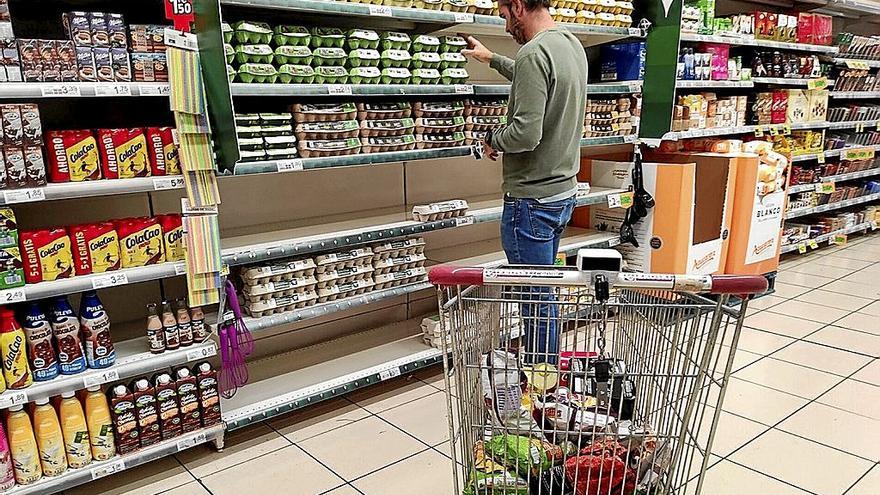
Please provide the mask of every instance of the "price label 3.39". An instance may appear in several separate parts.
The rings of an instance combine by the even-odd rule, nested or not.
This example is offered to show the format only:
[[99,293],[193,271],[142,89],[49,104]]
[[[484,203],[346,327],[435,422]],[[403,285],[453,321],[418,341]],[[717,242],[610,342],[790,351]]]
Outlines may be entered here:
[[95,277],[92,280],[92,285],[93,289],[99,289],[121,285],[125,285],[129,283],[126,273],[112,273]]

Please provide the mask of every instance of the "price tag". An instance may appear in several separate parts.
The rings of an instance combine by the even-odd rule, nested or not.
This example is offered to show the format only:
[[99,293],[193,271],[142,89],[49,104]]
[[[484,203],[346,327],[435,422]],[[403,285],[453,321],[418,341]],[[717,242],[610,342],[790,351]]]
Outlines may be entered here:
[[26,301],[26,293],[24,287],[9,289],[0,291],[0,304],[11,304]]
[[830,243],[835,245],[842,246],[846,244],[847,242],[847,235],[845,234],[835,234],[832,238]]
[[373,16],[392,17],[392,10],[390,6],[380,5],[369,5],[369,15]]
[[454,86],[454,90],[456,94],[473,94],[474,90],[473,89],[473,85],[467,85],[457,84],[455,85]]
[[95,86],[95,96],[102,97],[128,96],[132,96],[131,86],[127,84],[99,84]]
[[458,217],[455,219],[455,223],[456,227],[466,226],[469,225],[473,225],[475,222],[475,217],[471,216],[465,216],[463,217]]
[[206,442],[206,436],[204,432],[200,432],[192,437],[183,439],[177,442],[177,452],[191,448],[195,446],[200,445]]
[[327,90],[329,95],[352,95],[352,89],[351,85],[343,84],[327,84]]
[[91,478],[94,480],[108,476],[125,470],[125,466],[124,459],[117,459],[106,464],[91,469]]
[[799,245],[798,243],[797,249],[800,254],[805,254],[807,251],[807,247],[806,243],[800,243]]
[[125,285],[129,283],[126,273],[122,272],[117,273],[112,273],[92,278],[92,285],[93,289],[99,289],[121,285]]
[[769,128],[769,132],[771,136],[778,136],[779,134],[779,128],[776,126],[770,126]]
[[228,264],[223,264],[221,267],[220,275],[223,276],[228,276],[230,272],[230,268]]
[[860,149],[845,150],[842,155],[842,159],[845,160],[855,161],[860,160],[865,160],[873,158],[876,152],[871,148],[858,148]]
[[165,28],[164,33],[164,41],[167,46],[173,46],[182,49],[192,51],[198,51],[198,43],[196,35],[171,28]]
[[180,263],[182,264],[175,265],[175,275],[178,276],[185,275],[187,272],[187,268],[185,263]]
[[190,205],[188,198],[183,197],[185,198],[181,198],[181,210],[184,215],[213,215],[218,214],[218,209],[216,205],[212,206],[194,206]]
[[110,382],[119,380],[119,375],[117,370],[106,370],[102,372],[89,374],[83,378],[84,387],[86,388]]
[[816,192],[824,194],[829,194],[835,191],[835,182],[824,182],[816,184],[815,189]]
[[81,89],[79,85],[75,84],[43,84],[41,87],[41,93],[43,97],[81,97]]
[[41,201],[45,200],[45,188],[28,188],[26,189],[22,189],[12,190],[4,192],[4,199],[6,204],[20,203]]
[[824,151],[817,153],[817,162],[820,164],[824,164],[826,160],[825,159],[825,155]]
[[157,84],[150,83],[146,84],[141,84],[139,88],[139,94],[142,96],[166,96],[170,95],[170,85],[167,83],[162,84],[162,83]]
[[632,191],[616,194],[611,194],[607,196],[608,208],[628,208],[632,206],[633,198],[633,192]]
[[18,391],[10,390],[0,396],[0,409],[8,408],[13,406],[26,404],[28,402],[28,398],[27,393],[23,391]]
[[379,375],[381,381],[385,381],[398,376],[401,374],[399,367],[396,367],[391,369],[380,372]]
[[857,122],[855,126],[855,132],[859,133],[864,132],[865,126],[866,125],[862,122]]
[[194,361],[208,358],[212,356],[216,355],[216,348],[214,344],[210,344],[203,347],[189,350],[186,355],[188,361]]
[[304,170],[303,162],[302,159],[286,159],[282,160],[278,160],[276,163],[278,173],[279,172],[285,172],[300,171]]
[[473,23],[475,18],[473,14],[467,13],[456,12],[454,15],[454,19],[456,23]]
[[807,81],[807,88],[810,90],[819,90],[827,88],[828,84],[828,81],[826,77],[822,77],[817,79],[811,79]]
[[814,239],[810,239],[808,242],[809,247],[812,249],[816,249],[819,247],[818,242]]
[[761,126],[757,126],[754,131],[754,136],[759,138],[762,137],[763,137],[763,129]]
[[166,190],[184,188],[184,180],[182,176],[174,176],[170,177],[153,178],[154,190]]
[[783,135],[790,135],[791,133],[791,125],[790,123],[786,123],[781,126],[781,131]]
[[165,13],[166,19],[172,20],[176,29],[189,32],[191,25],[194,20],[194,12],[192,0],[165,0]]

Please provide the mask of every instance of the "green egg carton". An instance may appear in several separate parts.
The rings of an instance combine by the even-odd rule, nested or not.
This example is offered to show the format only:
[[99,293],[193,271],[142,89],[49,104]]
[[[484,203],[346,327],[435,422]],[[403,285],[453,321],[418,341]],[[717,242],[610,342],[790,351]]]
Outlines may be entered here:
[[350,84],[377,84],[380,82],[382,74],[378,68],[373,66],[369,67],[363,66],[361,67],[354,67],[349,70],[348,76]]
[[412,57],[408,51],[393,49],[389,49],[382,52],[381,56],[380,65],[384,68],[407,68],[411,61]]
[[467,48],[467,42],[462,36],[447,35],[440,37],[440,51],[443,53],[460,53],[463,49]]
[[436,69],[427,69],[424,68],[420,69],[414,69],[412,72],[411,82],[418,85],[423,84],[438,84],[440,80],[441,76],[440,72]]
[[240,21],[232,24],[233,32],[233,39],[240,44],[266,44],[270,42],[272,37],[272,30],[268,24],[263,22],[249,21]]
[[311,29],[311,46],[314,48],[326,47],[335,48],[341,48],[344,46],[346,38],[345,34],[340,28],[324,27],[315,27]]
[[411,47],[413,52],[438,52],[440,48],[440,41],[437,37],[429,35],[418,35],[413,41]]
[[469,77],[468,73],[465,69],[461,69],[449,68],[451,69],[446,69],[441,72],[441,83],[445,85],[454,84],[461,84],[465,83]]
[[314,82],[318,84],[345,84],[348,80],[348,73],[344,67],[340,66],[321,66],[314,69],[315,73]]
[[279,25],[274,28],[273,41],[276,46],[309,46],[311,39],[311,35],[308,29],[302,26],[288,25]]
[[309,84],[314,82],[315,76],[315,71],[311,66],[298,64],[283,64],[278,69],[278,79],[281,83],[290,84]]
[[379,35],[376,31],[359,29],[353,29],[348,31],[347,36],[347,45],[349,49],[377,49],[379,45],[380,41]]
[[312,64],[313,54],[309,46],[298,45],[288,45],[284,46],[275,47],[274,58],[277,64],[308,65]]
[[344,49],[335,47],[320,47],[314,49],[312,53],[313,56],[312,61],[313,66],[344,66],[347,59],[347,55]]
[[408,68],[384,68],[381,72],[381,84],[410,84],[412,75]]
[[468,8],[468,0],[443,0],[443,5],[442,3],[441,9],[445,11],[460,12],[466,12]]
[[440,66],[441,70],[452,69],[462,69],[467,65],[467,60],[465,56],[460,53],[449,52],[440,54]]
[[378,67],[380,60],[380,53],[374,49],[354,49],[348,53],[348,66],[352,68],[363,67]]
[[418,69],[424,68],[435,69],[439,69],[441,64],[441,58],[440,54],[433,52],[420,52],[413,54],[411,64],[413,68]]
[[233,36],[234,31],[231,25],[225,22],[221,22],[221,30],[224,42],[225,43],[231,43]]
[[268,44],[257,44],[253,45],[240,45],[235,48],[234,59],[237,63],[242,64],[249,63],[268,64],[272,63],[274,56],[272,49]]
[[239,66],[236,77],[239,82],[248,83],[274,83],[277,79],[277,69],[270,64],[262,63],[246,63]]
[[231,65],[226,65],[228,79],[232,83],[236,76],[237,72]]
[[232,45],[228,43],[224,43],[224,51],[226,62],[227,64],[231,64],[235,58],[235,50]]
[[409,50],[412,41],[410,37],[407,33],[397,32],[383,32],[381,36],[381,44],[382,50],[394,49],[403,50]]

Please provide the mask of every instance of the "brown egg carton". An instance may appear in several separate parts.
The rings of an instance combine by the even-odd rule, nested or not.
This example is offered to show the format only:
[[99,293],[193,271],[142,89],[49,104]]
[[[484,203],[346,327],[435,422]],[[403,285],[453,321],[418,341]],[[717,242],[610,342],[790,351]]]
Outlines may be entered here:
[[335,156],[344,156],[358,154],[361,149],[361,143],[358,137],[329,140],[302,140],[297,142],[297,148],[301,157],[305,158]]
[[316,266],[316,270],[319,274],[329,270],[336,270],[342,268],[349,268],[370,263],[374,254],[370,247],[362,247],[345,251],[330,253],[319,255],[315,258]]
[[399,119],[371,120],[363,120],[360,124],[361,135],[365,137],[370,137],[399,136],[405,134],[412,134],[415,127],[413,119],[409,118],[401,118]]
[[427,102],[413,102],[413,113],[416,118],[432,118],[445,117],[464,116],[465,104],[461,101],[431,101]]
[[412,214],[414,220],[421,222],[429,222],[444,219],[463,216],[468,212],[468,203],[464,200],[457,199],[448,201],[433,203],[426,205],[417,205],[413,207]]
[[457,117],[424,117],[415,119],[415,130],[417,134],[448,134],[465,131],[465,117],[455,116]]
[[507,114],[507,100],[466,100],[464,116],[501,116]]
[[265,300],[250,302],[245,300],[243,305],[247,313],[251,316],[257,318],[299,309],[313,305],[318,301],[318,295],[316,291],[312,290],[290,295],[277,297]]
[[314,275],[296,277],[288,280],[284,280],[256,285],[245,285],[242,290],[242,295],[247,301],[256,302],[283,296],[288,296],[299,293],[309,291],[313,291],[318,281]]
[[344,267],[333,270],[328,270],[317,275],[317,287],[320,289],[333,285],[346,284],[355,281],[372,277],[374,270],[372,264],[364,264],[351,267]]
[[462,131],[450,134],[416,134],[416,149],[429,149],[462,146],[465,144],[465,135]]
[[501,115],[499,116],[470,116],[466,118],[465,130],[468,131],[484,131],[483,132],[499,128],[507,124],[507,119],[505,115]]
[[318,302],[327,302],[362,294],[373,289],[374,283],[372,277],[360,280],[356,280],[345,284],[338,284],[318,289]]
[[354,103],[322,103],[314,104],[294,103],[290,108],[294,119],[297,123],[306,122],[318,122],[331,121],[352,120],[357,118],[357,108]]
[[427,271],[423,266],[414,268],[386,273],[375,277],[375,281],[374,290],[379,290],[418,282],[427,280]]
[[412,108],[410,102],[357,102],[357,118],[362,121],[367,120],[382,120],[407,118],[412,115]]
[[620,112],[616,111],[612,111],[610,112],[595,112],[587,113],[585,120],[594,122],[605,123],[616,123],[625,122],[631,120],[632,116],[629,111]]
[[243,283],[247,285],[257,285],[286,280],[291,280],[298,277],[306,277],[315,275],[316,263],[312,258],[304,258],[302,259],[290,260],[249,267],[242,269],[240,273]]
[[362,147],[361,149],[363,153],[369,153],[390,152],[411,150],[415,148],[416,144],[415,138],[411,133],[399,136],[375,137],[370,137],[362,138]]
[[424,266],[427,257],[421,253],[420,254],[406,255],[395,257],[391,257],[373,262],[374,272],[374,276],[382,275],[390,272],[410,269]]
[[423,237],[415,237],[406,239],[391,241],[372,245],[373,254],[373,259],[374,263],[379,260],[407,255],[420,254],[424,252],[426,242]]
[[360,128],[359,124],[357,120],[342,120],[339,121],[304,122],[297,124],[295,128],[295,135],[298,140],[339,140],[349,138],[355,138],[359,136]]

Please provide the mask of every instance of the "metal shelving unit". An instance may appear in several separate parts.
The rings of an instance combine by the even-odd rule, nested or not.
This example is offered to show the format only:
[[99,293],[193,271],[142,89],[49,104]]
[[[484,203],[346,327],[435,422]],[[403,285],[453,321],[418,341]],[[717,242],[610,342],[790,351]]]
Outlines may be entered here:
[[[288,84],[230,83],[231,95],[236,96],[328,96],[336,98],[348,95],[359,96],[434,96],[457,95],[509,95],[510,84],[484,84],[430,85],[366,84]],[[591,83],[587,85],[587,94],[606,94],[637,93],[641,91],[642,81],[623,81],[617,82]]]
[[[880,145],[856,146],[850,146],[840,149],[826,150],[822,152],[825,158],[841,156],[845,151],[860,149],[867,149],[876,151],[880,151]],[[792,158],[793,162],[809,161],[818,159],[818,153],[797,155]]]
[[834,46],[815,45],[800,43],[784,42],[732,35],[705,35],[687,32],[681,32],[681,41],[719,43],[743,46],[751,46],[801,51],[807,51],[815,53],[819,53],[834,54],[838,52],[838,48]]
[[91,181],[62,183],[54,183],[38,188],[4,190],[0,200],[0,205],[8,205],[27,202],[48,201],[114,195],[131,194],[184,188],[183,176],[162,176],[125,179],[115,179]]
[[[767,77],[753,77],[752,80],[755,84],[782,85],[791,86],[808,86],[811,81],[815,81],[815,79],[805,78],[789,78]],[[834,82],[833,80],[829,80],[826,86],[833,86]]]
[[828,204],[811,207],[794,209],[786,212],[785,219],[790,219],[817,213],[839,209],[869,202],[880,199],[880,193],[874,193],[846,200]]
[[852,233],[876,229],[876,227],[873,223],[865,222],[866,223],[857,224],[847,228],[834,231],[816,237],[812,239],[793,244],[785,244],[781,246],[781,253],[786,253],[796,251],[799,249],[805,249],[799,246],[807,246],[808,242],[812,241],[816,243],[827,242],[831,241],[836,235],[847,235]]
[[271,160],[248,162],[241,162],[236,164],[235,175],[246,175],[258,173],[287,172],[328,168],[388,163],[407,162],[418,160],[426,160],[472,156],[474,151],[470,145],[457,147],[377,153],[368,153],[343,156],[296,159]]
[[789,187],[788,192],[790,194],[813,190],[822,183],[837,182],[880,175],[880,168],[873,168],[870,169],[847,173],[824,177],[822,177],[820,181],[816,183],[794,185]]
[[136,97],[159,96],[168,97],[170,93],[170,83],[122,82],[111,83],[107,82],[69,82],[59,83],[37,82],[3,82],[0,86],[0,99],[30,99],[55,98],[106,97]]
[[833,62],[838,65],[847,65],[847,63],[857,62],[866,64],[870,68],[880,68],[880,60],[873,60],[854,58],[850,58],[845,56],[840,57],[836,57],[832,58]]
[[833,99],[871,99],[880,98],[880,91],[831,91],[828,96]]
[[676,140],[700,137],[705,137],[754,133],[760,126],[765,134],[769,134],[769,128],[781,129],[784,125],[790,125],[791,130],[796,130],[826,128],[829,122],[823,121],[816,121],[816,122],[781,124],[748,125],[744,126],[701,129],[694,129],[683,131],[675,131],[666,133],[662,138],[664,140]]
[[682,89],[693,88],[750,88],[754,87],[753,81],[742,81],[712,80],[676,80],[676,88]]

